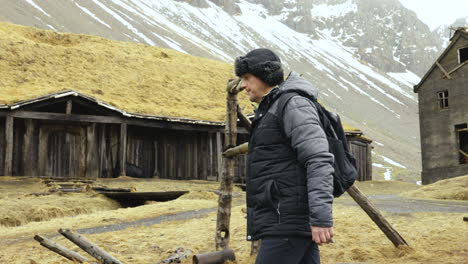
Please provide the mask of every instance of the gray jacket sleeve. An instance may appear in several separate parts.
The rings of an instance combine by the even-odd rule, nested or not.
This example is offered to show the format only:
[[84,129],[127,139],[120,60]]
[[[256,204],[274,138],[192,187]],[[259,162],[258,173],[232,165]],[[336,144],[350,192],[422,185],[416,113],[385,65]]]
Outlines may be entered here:
[[307,183],[309,210],[309,223],[314,226],[329,227],[333,226],[332,208],[333,196],[333,177],[332,179],[334,156],[329,151],[326,135],[320,125],[316,107],[310,100],[300,96],[294,96],[289,101],[284,110],[283,119],[285,134],[290,138],[292,147],[296,152],[298,161],[307,169]]

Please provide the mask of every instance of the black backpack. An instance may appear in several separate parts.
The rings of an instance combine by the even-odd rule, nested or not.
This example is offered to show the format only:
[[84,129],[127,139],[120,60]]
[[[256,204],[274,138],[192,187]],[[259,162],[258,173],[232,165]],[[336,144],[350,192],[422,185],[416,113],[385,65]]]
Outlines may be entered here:
[[[313,98],[304,94],[297,92],[286,92],[280,96],[278,104],[278,118],[282,120],[285,106],[292,97],[298,95],[305,97],[311,100],[316,107],[321,122],[321,126],[326,134],[330,153],[334,154],[334,168],[335,172],[333,176],[334,185],[334,189],[333,193],[334,197],[339,197],[351,187],[357,178],[357,174],[356,161],[353,155],[349,151],[347,140],[341,123],[340,118],[337,114],[332,113],[327,110]],[[284,132],[283,122],[280,122],[281,127]]]

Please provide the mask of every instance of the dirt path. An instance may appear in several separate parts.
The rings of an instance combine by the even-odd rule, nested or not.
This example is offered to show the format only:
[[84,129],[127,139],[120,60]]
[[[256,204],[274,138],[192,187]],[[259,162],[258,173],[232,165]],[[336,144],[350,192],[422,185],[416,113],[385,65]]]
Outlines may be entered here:
[[[378,209],[392,213],[406,213],[429,212],[437,212],[460,213],[468,213],[468,201],[459,201],[437,200],[431,200],[413,199],[399,196],[395,194],[388,194],[384,195],[369,195],[368,197],[371,201]],[[342,198],[336,199],[335,203],[347,206],[359,206],[347,195]]]
[[[404,198],[394,194],[388,195],[371,195],[369,198],[379,210],[395,213],[435,212],[468,213],[468,201],[453,201],[421,200]],[[208,214],[217,210],[217,208],[209,208],[200,210],[189,211],[172,215],[163,215],[153,218],[143,219],[135,221],[121,223],[97,227],[81,229],[77,231],[84,234],[92,234],[122,230],[130,227],[143,226],[148,226],[168,221],[183,220],[195,218],[203,218]],[[336,203],[348,206],[358,206],[349,196],[348,199],[337,199]],[[236,201],[233,206],[242,205],[244,201]]]

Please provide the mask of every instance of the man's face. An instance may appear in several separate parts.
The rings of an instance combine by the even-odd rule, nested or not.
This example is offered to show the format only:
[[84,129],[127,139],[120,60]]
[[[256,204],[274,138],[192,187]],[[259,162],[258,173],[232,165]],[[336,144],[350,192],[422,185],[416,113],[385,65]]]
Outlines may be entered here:
[[261,80],[255,76],[249,73],[247,73],[241,76],[241,87],[244,88],[249,97],[249,100],[253,102],[260,103],[264,95],[265,95],[270,91],[272,87],[271,87],[266,84]]

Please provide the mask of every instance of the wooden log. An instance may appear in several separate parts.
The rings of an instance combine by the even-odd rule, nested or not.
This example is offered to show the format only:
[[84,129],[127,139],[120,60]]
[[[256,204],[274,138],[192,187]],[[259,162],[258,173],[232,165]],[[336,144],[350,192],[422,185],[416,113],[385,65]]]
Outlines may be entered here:
[[126,156],[127,144],[127,125],[126,123],[122,123],[121,125],[120,134],[120,138],[119,147],[120,145],[119,154],[120,174],[120,176],[125,176],[126,174],[126,160],[127,154]]
[[5,146],[4,175],[7,176],[12,176],[13,170],[13,155],[14,133],[14,120],[13,116],[9,115],[6,117],[5,134]]
[[[217,223],[215,240],[216,250],[225,249],[229,247],[230,233],[230,225],[231,207],[232,199],[233,181],[235,173],[234,167],[235,165],[235,159],[223,157],[224,164],[222,178],[220,182],[220,193],[218,203]],[[239,91],[240,81],[239,79],[235,80],[229,80],[227,87],[227,104],[226,115],[225,136],[224,149],[227,149],[236,146],[237,134],[237,92]]]
[[34,238],[37,241],[44,247],[68,259],[75,262],[82,263],[88,263],[90,262],[87,258],[83,256],[78,253],[71,250],[51,240],[39,235],[35,235]]
[[220,251],[204,253],[195,255],[193,257],[193,264],[221,264],[225,262],[226,261],[235,261],[235,255],[233,250],[229,248]]
[[92,191],[93,190],[97,192],[132,192],[133,190],[134,189],[126,188],[111,188],[102,186],[98,186],[96,187],[92,187]]
[[69,229],[64,229],[60,228],[58,232],[92,256],[97,259],[100,263],[105,264],[122,264],[121,262],[99,247],[84,237],[79,234],[74,232]]
[[242,144],[237,146],[226,150],[223,154],[224,157],[229,158],[233,158],[246,153],[248,152],[248,143],[244,143]]
[[248,117],[244,115],[239,105],[237,107],[237,114],[241,124],[250,134],[251,125],[251,122]]
[[409,246],[407,242],[404,239],[391,225],[380,213],[365,195],[354,185],[348,189],[348,193],[369,216],[396,247],[401,246]]

